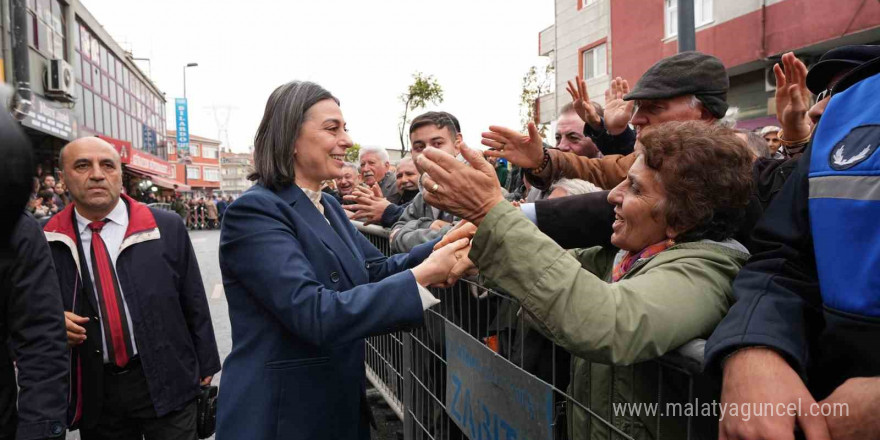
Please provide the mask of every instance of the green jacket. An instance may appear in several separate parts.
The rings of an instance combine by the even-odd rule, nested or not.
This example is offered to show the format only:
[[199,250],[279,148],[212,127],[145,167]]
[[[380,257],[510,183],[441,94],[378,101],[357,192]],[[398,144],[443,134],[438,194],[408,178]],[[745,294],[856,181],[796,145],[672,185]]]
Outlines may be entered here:
[[[687,377],[664,373],[661,389],[658,364],[644,361],[657,358],[694,339],[708,337],[727,311],[732,301],[732,280],[749,256],[743,246],[734,241],[720,243],[708,241],[678,244],[652,257],[638,261],[620,281],[610,284],[612,269],[618,250],[598,247],[566,251],[545,235],[516,208],[504,201],[492,209],[478,229],[469,256],[484,276],[518,299],[545,335],[573,354],[568,394],[625,433],[637,439],[654,439],[660,429],[663,438],[685,438],[686,418],[665,417],[647,417],[625,417],[612,414],[613,404],[657,402],[662,391],[662,402],[686,402]],[[568,418],[570,439],[611,439],[610,428],[576,405],[568,404]]]

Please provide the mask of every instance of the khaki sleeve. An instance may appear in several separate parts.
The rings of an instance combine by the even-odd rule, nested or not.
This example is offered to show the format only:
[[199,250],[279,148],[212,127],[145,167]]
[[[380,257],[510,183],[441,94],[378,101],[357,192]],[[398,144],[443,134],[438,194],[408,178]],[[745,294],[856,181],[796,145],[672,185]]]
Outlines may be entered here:
[[730,281],[738,269],[735,265],[701,258],[683,258],[658,266],[630,279],[610,284],[583,268],[580,261],[543,234],[517,209],[505,202],[495,207],[479,227],[469,256],[480,269],[481,274],[518,299],[554,342],[577,356],[594,361],[624,365],[658,357],[693,339],[709,335],[726,312],[728,307],[727,295],[731,288]]

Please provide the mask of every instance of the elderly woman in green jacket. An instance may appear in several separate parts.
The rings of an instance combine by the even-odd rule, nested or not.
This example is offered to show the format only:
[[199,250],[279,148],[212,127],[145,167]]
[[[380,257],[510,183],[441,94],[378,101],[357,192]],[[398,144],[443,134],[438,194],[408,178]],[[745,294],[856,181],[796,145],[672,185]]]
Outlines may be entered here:
[[[731,238],[751,192],[751,155],[732,130],[698,121],[665,123],[641,135],[636,149],[638,156],[626,179],[610,192],[608,198],[616,213],[610,246],[566,251],[539,230],[521,211],[490,190],[495,171],[476,152],[465,147],[463,152],[474,168],[468,168],[426,151],[420,165],[430,176],[424,179],[429,204],[456,214],[478,226],[468,256],[486,278],[518,299],[543,333],[574,355],[569,395],[625,433],[641,440],[658,437],[656,417],[621,417],[611,412],[613,403],[657,402],[659,387],[676,388],[672,374],[659,378],[657,365],[642,362],[655,359],[696,338],[708,337],[731,305],[732,280],[748,257],[747,249]],[[569,405],[569,428],[572,439],[611,438],[611,428],[597,421],[576,405]],[[662,426],[663,438],[683,438],[685,426],[680,420]],[[503,150],[503,139],[487,143]]]

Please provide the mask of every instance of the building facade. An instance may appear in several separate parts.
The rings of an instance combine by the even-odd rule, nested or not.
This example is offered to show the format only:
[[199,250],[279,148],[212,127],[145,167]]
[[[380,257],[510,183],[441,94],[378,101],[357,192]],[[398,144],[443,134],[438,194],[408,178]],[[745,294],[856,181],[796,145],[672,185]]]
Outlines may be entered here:
[[191,162],[186,164],[178,163],[176,136],[176,130],[167,130],[166,135],[167,154],[169,161],[173,163],[173,177],[178,183],[189,186],[192,190],[194,197],[210,196],[221,188],[220,141],[191,134],[189,135],[190,141],[189,145]]
[[247,178],[249,174],[253,171],[253,157],[252,153],[234,153],[225,151],[221,153],[220,161],[221,165],[221,183],[220,190],[223,196],[232,196],[237,198],[243,192],[252,186],[255,183]]
[[[739,108],[739,127],[753,128],[776,123],[774,98],[775,88],[772,66],[784,53],[792,51],[810,66],[828,49],[847,44],[877,44],[880,40],[880,3],[855,0],[694,0],[697,50],[717,56],[727,68],[730,75],[729,104]],[[631,85],[656,61],[677,52],[677,0],[556,0],[556,23],[539,34],[539,54],[551,57],[556,64],[556,93],[539,98],[540,122],[548,122],[554,119],[559,108],[571,100],[563,85],[575,75],[588,78],[599,70],[599,79],[587,79],[591,98],[602,103],[609,79],[619,76],[628,80]]]
[[[36,158],[44,173],[58,172],[57,153],[64,144],[79,137],[98,136],[110,142],[119,150],[123,160],[126,190],[135,195],[141,191],[173,190],[170,178],[172,168],[166,157],[163,133],[165,129],[165,94],[135,65],[131,54],[122,49],[79,0],[1,0],[3,16],[10,19],[2,21],[2,78],[16,88],[16,93],[30,103],[16,106],[22,123],[33,144]],[[24,26],[19,26],[19,16],[24,18]],[[17,14],[19,7],[23,8],[24,15]],[[151,186],[141,185],[149,179]],[[27,35],[15,34],[19,29]]]

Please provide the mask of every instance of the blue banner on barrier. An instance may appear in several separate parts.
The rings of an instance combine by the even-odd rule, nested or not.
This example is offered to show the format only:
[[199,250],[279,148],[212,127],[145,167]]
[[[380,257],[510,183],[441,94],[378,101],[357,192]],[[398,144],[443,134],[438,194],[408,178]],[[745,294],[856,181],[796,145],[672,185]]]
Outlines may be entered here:
[[550,386],[520,369],[485,346],[451,323],[445,323],[447,369],[446,410],[452,419],[471,440],[545,439],[552,440],[553,398]]

